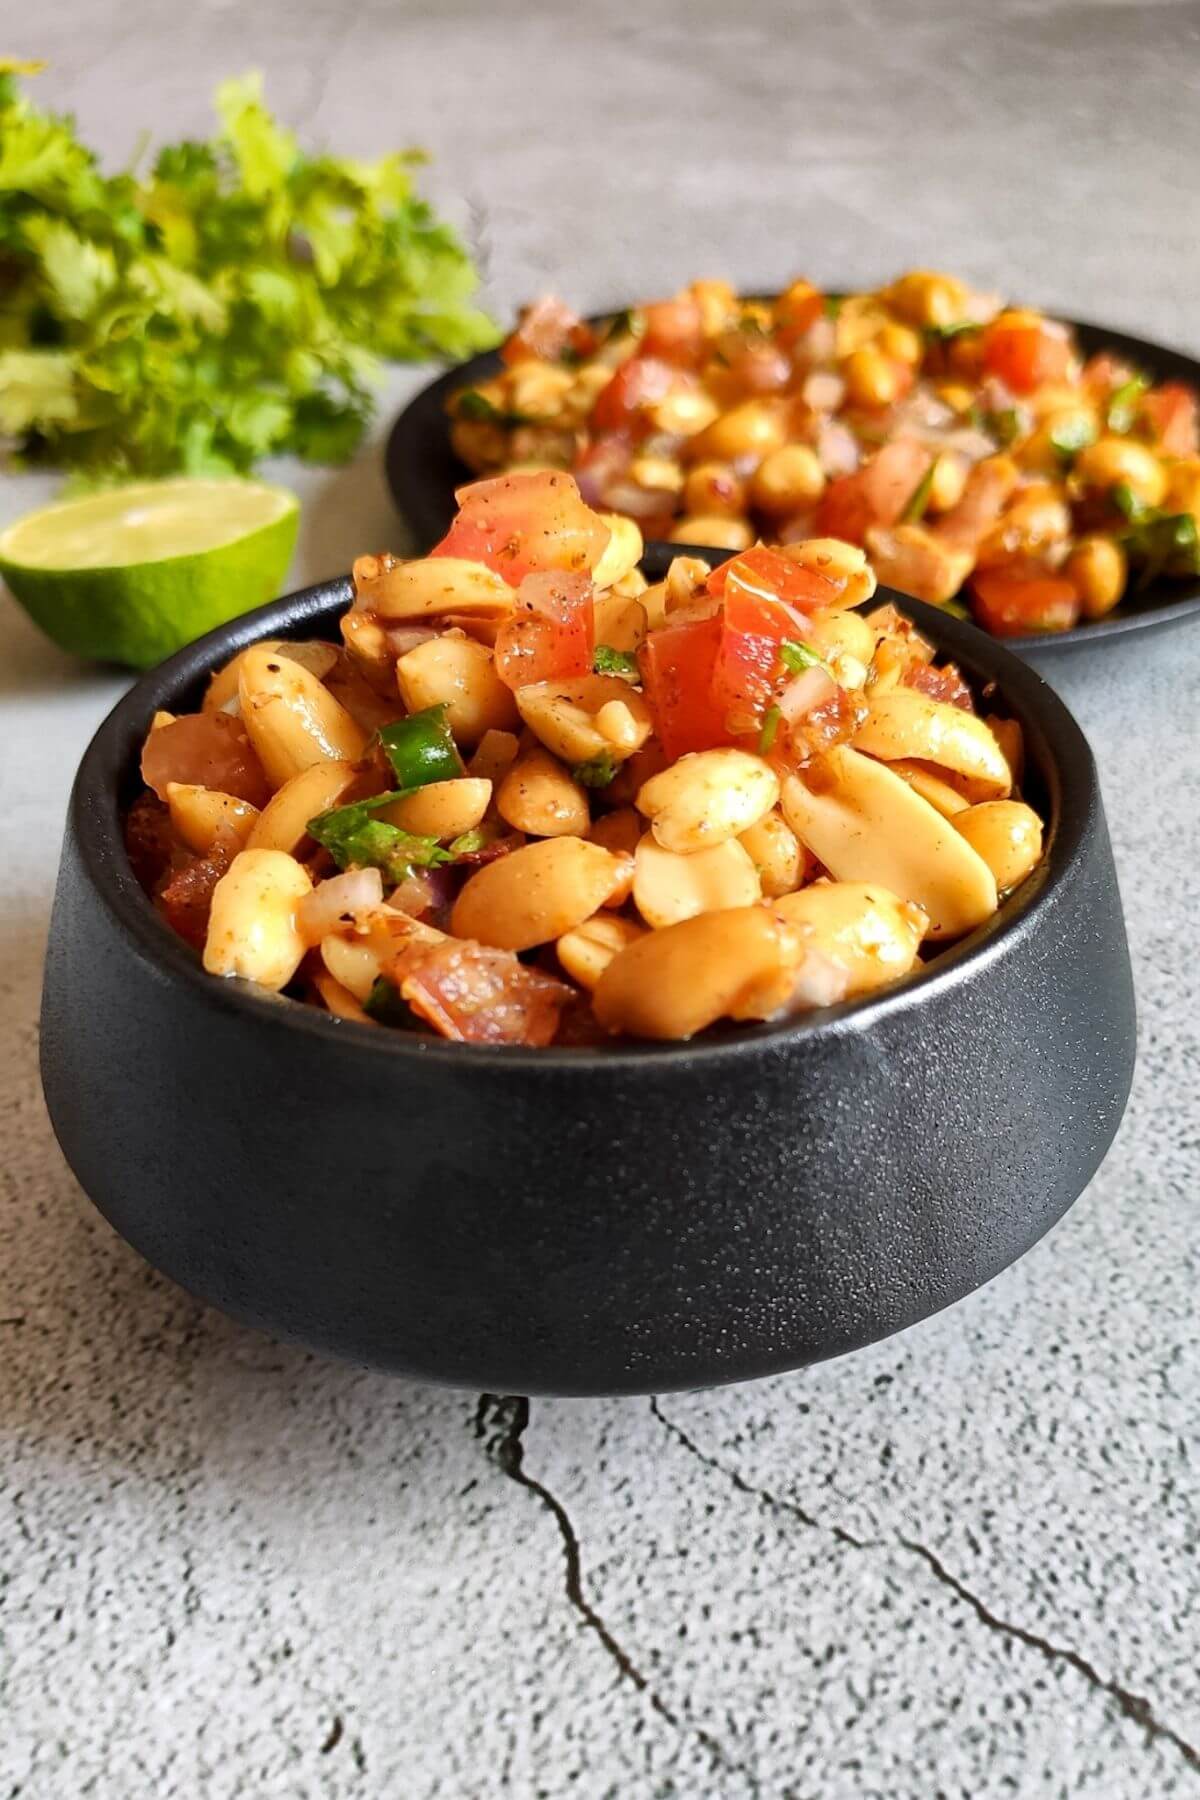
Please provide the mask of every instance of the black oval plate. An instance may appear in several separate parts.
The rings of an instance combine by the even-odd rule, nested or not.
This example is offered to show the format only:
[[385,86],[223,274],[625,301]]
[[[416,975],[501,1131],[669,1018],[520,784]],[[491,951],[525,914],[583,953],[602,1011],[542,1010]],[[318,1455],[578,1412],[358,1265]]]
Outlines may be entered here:
[[[386,475],[394,498],[424,549],[439,539],[447,529],[454,512],[454,489],[476,477],[459,459],[451,446],[446,400],[455,388],[489,378],[501,368],[498,353],[492,350],[452,368],[418,393],[396,420],[385,450]],[[1127,599],[1102,620],[1083,624],[1065,633],[1032,634],[1003,640],[1017,652],[1061,652],[1137,631],[1177,624],[1200,612],[1200,580],[1162,581],[1150,585],[1143,594]],[[1182,380],[1200,390],[1200,362],[1184,354],[1114,330],[1080,321],[1069,321],[1086,354],[1112,349],[1159,380]],[[673,553],[687,553],[690,546],[674,544]]]

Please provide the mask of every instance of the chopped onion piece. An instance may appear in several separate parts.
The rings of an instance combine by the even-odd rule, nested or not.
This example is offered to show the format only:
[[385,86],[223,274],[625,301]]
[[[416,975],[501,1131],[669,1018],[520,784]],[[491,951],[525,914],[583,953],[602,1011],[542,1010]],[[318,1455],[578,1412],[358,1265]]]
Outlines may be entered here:
[[383,890],[381,872],[376,868],[350,870],[321,882],[300,901],[296,914],[297,928],[307,944],[314,945],[341,926],[356,923],[362,915],[375,911],[382,904]]
[[814,666],[804,670],[790,681],[779,696],[778,703],[781,715],[788,725],[792,725],[815,708],[836,696],[839,686],[826,668]]

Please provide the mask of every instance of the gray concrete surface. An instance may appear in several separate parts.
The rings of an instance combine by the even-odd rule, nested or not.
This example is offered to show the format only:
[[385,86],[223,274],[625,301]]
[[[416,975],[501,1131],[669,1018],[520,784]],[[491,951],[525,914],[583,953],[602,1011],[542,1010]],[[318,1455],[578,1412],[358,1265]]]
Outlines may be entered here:
[[[52,1144],[34,1073],[39,969],[65,799],[77,755],[122,684],[58,657],[4,601],[0,699],[0,1793],[15,1800],[378,1800],[489,1796],[794,1796],[798,1800],[1154,1799],[1200,1792],[1200,1604],[1195,1210],[1200,1139],[1196,717],[1200,627],[1132,643],[1061,672],[1101,762],[1140,984],[1141,1055],[1132,1106],[1106,1168],[1053,1237],[982,1294],[910,1334],[834,1365],[737,1389],[649,1401],[493,1404],[329,1365],[229,1324],[151,1274],[91,1212]],[[938,262],[1044,302],[1199,348],[1196,172],[1200,162],[1200,18],[1194,5],[852,1],[836,8],[759,4],[359,4],[63,0],[6,22],[7,48],[52,59],[44,87],[116,158],[139,133],[206,130],[206,93],[217,75],[260,64],[276,105],[331,141],[367,152],[399,139],[432,148],[436,191],[486,246],[492,300],[502,309],[550,282],[589,304],[664,288],[701,269],[763,283],[799,270],[851,282],[913,263]],[[297,580],[332,572],[358,548],[399,541],[372,447],[353,471],[309,473]],[[15,516],[48,487],[11,476],[0,484],[0,516]],[[412,370],[389,383],[388,405],[420,383]]]

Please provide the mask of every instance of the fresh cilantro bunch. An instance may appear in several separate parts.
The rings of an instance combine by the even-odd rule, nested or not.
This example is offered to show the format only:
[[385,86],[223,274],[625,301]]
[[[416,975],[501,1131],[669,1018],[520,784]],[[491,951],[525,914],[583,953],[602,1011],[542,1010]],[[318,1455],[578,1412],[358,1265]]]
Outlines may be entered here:
[[469,303],[478,277],[460,240],[413,191],[417,152],[394,152],[371,164],[306,152],[267,112],[257,74],[223,83],[214,100],[221,127],[212,142],[183,142],[160,150],[148,175],[104,175],[69,119],[37,110],[17,82],[37,66],[0,61],[0,432],[32,457],[98,477],[243,472],[267,454],[290,452],[314,461],[340,461],[352,454],[371,415],[379,361],[462,356],[496,340],[493,324]]

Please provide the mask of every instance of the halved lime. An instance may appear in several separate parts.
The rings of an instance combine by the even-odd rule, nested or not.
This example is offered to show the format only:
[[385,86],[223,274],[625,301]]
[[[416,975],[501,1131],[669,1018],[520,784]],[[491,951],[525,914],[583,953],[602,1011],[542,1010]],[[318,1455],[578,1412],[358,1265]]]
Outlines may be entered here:
[[237,478],[178,478],[108,489],[40,509],[0,532],[0,574],[36,623],[57,643],[78,656],[148,668],[207,630],[276,596],[282,584],[294,545],[300,512],[297,497],[284,489]]

